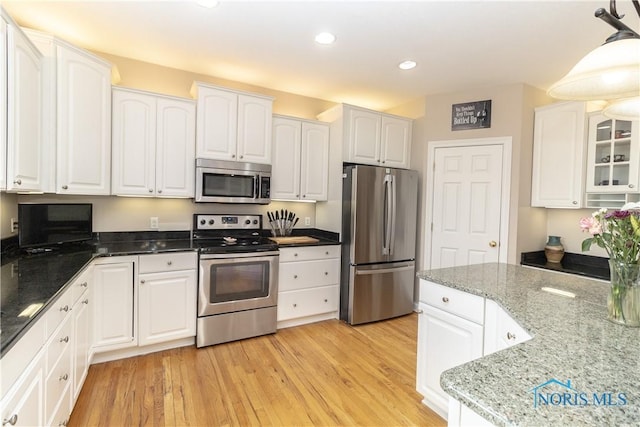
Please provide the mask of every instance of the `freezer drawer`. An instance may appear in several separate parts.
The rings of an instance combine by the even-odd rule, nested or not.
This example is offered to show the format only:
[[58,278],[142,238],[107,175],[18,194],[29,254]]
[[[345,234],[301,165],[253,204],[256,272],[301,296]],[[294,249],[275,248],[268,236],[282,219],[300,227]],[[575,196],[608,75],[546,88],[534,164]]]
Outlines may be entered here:
[[379,264],[363,266],[351,266],[349,288],[347,322],[353,325],[381,320],[408,314],[413,311],[413,304],[415,265],[413,261],[406,262]]

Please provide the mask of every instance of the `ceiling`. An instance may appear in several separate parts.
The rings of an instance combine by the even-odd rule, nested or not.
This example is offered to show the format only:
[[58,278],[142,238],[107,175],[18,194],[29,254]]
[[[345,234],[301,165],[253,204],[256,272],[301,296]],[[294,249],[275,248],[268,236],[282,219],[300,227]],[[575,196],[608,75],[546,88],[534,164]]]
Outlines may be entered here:
[[[607,0],[503,1],[222,1],[213,9],[202,8],[194,1],[3,1],[2,5],[20,25],[45,31],[87,49],[334,102],[345,102],[381,110],[388,109],[419,97],[480,87],[522,82],[545,90],[568,71],[585,54],[604,42],[614,29],[595,17],[593,12],[600,7],[609,8]],[[622,22],[635,29],[640,28],[639,20],[630,1],[620,0],[617,11],[628,15]],[[321,31],[330,31],[338,37],[334,45],[326,46],[314,43],[314,36]],[[407,59],[415,60],[419,66],[403,72],[396,65]]]

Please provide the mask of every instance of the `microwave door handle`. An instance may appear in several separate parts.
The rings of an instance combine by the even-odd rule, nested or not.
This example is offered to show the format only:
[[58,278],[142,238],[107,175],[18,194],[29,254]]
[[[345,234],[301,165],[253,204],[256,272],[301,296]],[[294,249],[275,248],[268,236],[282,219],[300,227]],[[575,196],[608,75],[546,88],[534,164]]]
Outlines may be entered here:
[[259,195],[259,182],[260,178],[259,175],[254,175],[253,180],[254,178],[254,199],[258,199]]

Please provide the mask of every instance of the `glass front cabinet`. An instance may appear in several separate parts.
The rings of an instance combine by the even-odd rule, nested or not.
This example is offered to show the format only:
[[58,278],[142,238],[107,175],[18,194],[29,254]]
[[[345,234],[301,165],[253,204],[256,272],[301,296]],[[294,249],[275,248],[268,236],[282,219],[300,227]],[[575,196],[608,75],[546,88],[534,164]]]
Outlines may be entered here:
[[[599,113],[589,116],[589,137],[588,148],[586,193],[619,193],[620,195],[639,192],[640,141],[638,135],[638,121],[632,121],[611,119]],[[587,197],[593,200],[598,197]]]

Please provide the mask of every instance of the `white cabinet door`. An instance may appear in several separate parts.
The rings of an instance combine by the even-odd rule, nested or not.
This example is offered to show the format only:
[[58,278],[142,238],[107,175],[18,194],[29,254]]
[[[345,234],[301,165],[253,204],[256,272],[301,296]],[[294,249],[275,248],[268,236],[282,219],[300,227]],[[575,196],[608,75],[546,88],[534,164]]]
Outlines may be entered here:
[[586,107],[584,102],[565,102],[539,108],[535,111],[533,165],[532,188],[532,206],[555,208],[581,208],[583,203],[585,153],[586,139]]
[[156,178],[155,187],[157,196],[165,197],[194,197],[195,155],[195,106],[192,101],[160,97],[157,101],[157,137],[155,174]]
[[112,193],[116,195],[142,195],[146,196],[155,194],[156,152],[156,99],[152,96],[145,94],[113,88],[112,145]]
[[44,365],[43,357],[38,356],[30,365],[5,397],[0,404],[0,416],[4,424],[15,426],[26,426],[31,427],[44,425]]
[[93,328],[94,350],[98,352],[136,346],[136,336],[134,332],[134,288],[133,284],[134,270],[134,261],[121,262],[106,264],[98,264],[94,266],[93,300],[95,300],[93,316]]
[[271,164],[272,111],[272,107],[273,101],[270,99],[255,97],[242,94],[238,96],[238,117],[237,140],[238,160],[246,162],[250,162],[266,164]]
[[345,111],[346,115],[345,119],[348,130],[346,134],[347,140],[346,148],[348,149],[345,161],[365,164],[378,165],[380,161],[381,125],[381,114],[365,110],[356,109],[351,107],[345,107]]
[[274,117],[273,122],[273,136],[272,141],[273,147],[271,185],[271,198],[276,199],[297,200],[300,196],[300,178],[301,156],[301,131],[302,125],[301,121],[282,117]]
[[42,191],[42,57],[40,53],[20,30],[11,25],[7,25],[7,154],[6,187],[7,191]]
[[77,399],[84,383],[89,367],[89,355],[91,340],[91,307],[92,301],[90,292],[86,291],[74,305],[72,311],[74,327],[73,359],[72,364],[73,373],[72,394],[72,406]]
[[530,335],[494,301],[488,299],[486,302],[484,341],[484,356],[523,342],[532,339]]
[[57,117],[57,193],[65,194],[110,195],[111,145],[111,70],[108,64],[78,49],[64,46],[57,46]]
[[449,396],[440,386],[440,376],[444,371],[482,356],[483,348],[483,326],[425,304],[421,302],[420,307],[421,312],[418,327],[417,376],[417,389],[424,397],[424,402],[435,411],[445,418],[448,410]]
[[396,168],[408,168],[410,161],[411,131],[411,121],[406,119],[383,115],[381,119],[382,132],[381,133],[381,152],[380,161],[381,165]]
[[139,274],[139,345],[143,346],[185,337],[195,336],[196,328],[196,295],[197,279],[195,270]]
[[6,176],[7,128],[7,108],[8,107],[7,94],[7,23],[1,15],[0,17],[0,190],[6,190]]
[[301,130],[302,134],[301,164],[300,171],[300,198],[304,200],[326,201],[328,196],[329,145],[329,128],[326,124],[303,122]]
[[236,93],[197,85],[196,156],[195,157],[225,160],[236,160],[237,142],[238,107],[238,97]]

